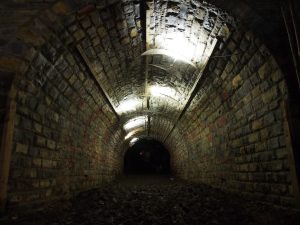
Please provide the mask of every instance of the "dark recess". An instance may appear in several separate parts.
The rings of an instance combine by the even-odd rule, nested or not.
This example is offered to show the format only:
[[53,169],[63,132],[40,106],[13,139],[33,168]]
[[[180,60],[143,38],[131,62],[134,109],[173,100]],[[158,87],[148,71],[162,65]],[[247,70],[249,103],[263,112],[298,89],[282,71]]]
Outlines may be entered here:
[[132,146],[128,149],[125,155],[124,160],[124,174],[155,174],[166,175],[170,174],[170,156],[168,151],[160,142],[153,140],[146,139],[142,139],[138,141]]

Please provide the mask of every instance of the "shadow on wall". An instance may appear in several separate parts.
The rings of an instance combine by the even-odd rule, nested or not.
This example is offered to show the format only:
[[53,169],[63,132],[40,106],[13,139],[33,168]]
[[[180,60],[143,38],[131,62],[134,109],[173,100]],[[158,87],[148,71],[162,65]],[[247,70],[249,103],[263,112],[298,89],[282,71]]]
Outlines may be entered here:
[[159,142],[155,140],[151,139],[142,139],[138,141],[132,146],[128,149],[125,155],[124,160],[124,174],[157,174],[166,175],[171,173],[170,166],[170,155],[167,149]]

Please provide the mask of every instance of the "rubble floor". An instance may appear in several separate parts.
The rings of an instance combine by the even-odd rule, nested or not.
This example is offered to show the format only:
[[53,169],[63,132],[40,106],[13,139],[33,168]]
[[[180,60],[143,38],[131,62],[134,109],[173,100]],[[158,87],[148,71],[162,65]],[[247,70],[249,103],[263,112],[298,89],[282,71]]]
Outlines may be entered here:
[[172,224],[185,225],[277,225],[295,225],[300,224],[300,211],[296,209],[279,207],[255,201],[250,201],[237,195],[228,193],[208,186],[203,184],[198,184],[186,183],[169,177],[147,176],[131,176],[119,180],[101,189],[95,189],[82,193],[70,200],[49,206],[45,209],[31,214],[25,214],[9,213],[6,218],[0,219],[0,224],[7,225],[100,225],[168,225]]

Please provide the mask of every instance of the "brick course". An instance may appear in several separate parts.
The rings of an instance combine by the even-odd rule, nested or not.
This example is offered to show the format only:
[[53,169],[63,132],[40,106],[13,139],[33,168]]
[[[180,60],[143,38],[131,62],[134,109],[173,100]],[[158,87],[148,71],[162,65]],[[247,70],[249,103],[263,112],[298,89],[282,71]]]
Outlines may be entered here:
[[[0,58],[0,69],[16,72],[14,83],[18,90],[16,122],[14,136],[14,148],[9,185],[9,205],[15,205],[45,202],[64,197],[68,197],[78,192],[101,186],[121,173],[124,153],[128,146],[122,126],[125,122],[134,117],[148,115],[152,123],[137,135],[141,137],[149,136],[165,143],[170,151],[172,168],[176,175],[188,180],[206,183],[226,189],[238,191],[270,201],[285,202],[292,198],[294,191],[292,185],[291,162],[288,156],[285,125],[286,113],[282,106],[287,98],[286,80],[276,61],[264,44],[249,32],[244,32],[241,27],[237,27],[233,18],[226,13],[209,4],[195,1],[185,4],[181,1],[162,1],[159,8],[149,2],[150,15],[146,29],[147,43],[142,38],[143,29],[139,7],[134,1],[102,1],[90,6],[91,13],[77,5],[72,7],[60,1],[51,7],[39,6],[42,13],[32,16],[29,25],[24,25],[4,48],[8,55]],[[156,42],[157,34],[173,32],[184,32],[186,37],[195,42],[212,43],[218,37],[218,42],[204,71],[170,57],[159,55],[140,57],[144,50],[162,47]],[[148,109],[145,95],[145,69],[148,73],[148,85],[168,86],[177,89],[174,98],[150,97]],[[99,87],[105,90],[112,105],[117,108],[124,99],[137,95],[142,103],[132,112],[117,116]],[[177,125],[177,120],[190,95],[198,76],[202,71],[201,86],[190,106]],[[87,63],[79,49],[83,50]],[[193,35],[200,38],[195,41]],[[228,27],[222,24],[233,25]]]

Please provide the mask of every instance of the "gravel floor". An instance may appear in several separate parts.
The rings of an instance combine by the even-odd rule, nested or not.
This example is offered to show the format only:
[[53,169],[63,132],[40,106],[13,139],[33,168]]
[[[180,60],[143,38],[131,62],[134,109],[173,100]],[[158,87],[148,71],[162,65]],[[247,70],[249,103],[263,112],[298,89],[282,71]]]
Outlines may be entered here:
[[104,225],[108,224],[119,225],[168,225],[173,224],[184,225],[200,224],[207,225],[295,225],[300,224],[300,215],[299,211],[292,209],[274,207],[253,201],[246,201],[241,198],[201,184],[188,184],[168,178],[149,177],[145,179],[141,177],[133,177],[124,179],[105,188],[82,193],[71,201],[62,203],[58,206],[30,215],[20,215],[16,214],[0,220],[0,224],[7,225],[17,224],[18,225],[68,225],[72,224],[85,225]]

